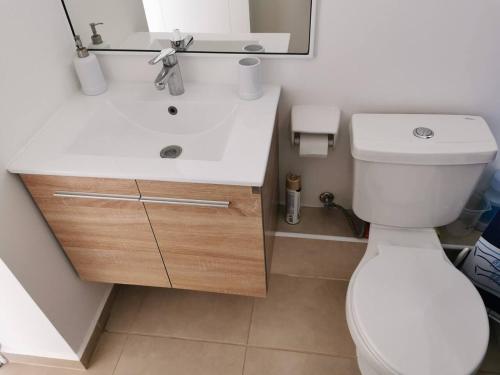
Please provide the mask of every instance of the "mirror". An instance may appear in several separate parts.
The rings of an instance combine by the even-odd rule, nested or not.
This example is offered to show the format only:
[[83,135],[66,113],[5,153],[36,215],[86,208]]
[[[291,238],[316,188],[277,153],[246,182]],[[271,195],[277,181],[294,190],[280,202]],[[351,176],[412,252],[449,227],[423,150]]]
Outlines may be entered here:
[[90,50],[145,51],[156,51],[173,46],[179,51],[189,53],[219,53],[309,55],[311,51],[312,17],[315,10],[315,0],[61,0],[73,33],[80,35],[83,42]]

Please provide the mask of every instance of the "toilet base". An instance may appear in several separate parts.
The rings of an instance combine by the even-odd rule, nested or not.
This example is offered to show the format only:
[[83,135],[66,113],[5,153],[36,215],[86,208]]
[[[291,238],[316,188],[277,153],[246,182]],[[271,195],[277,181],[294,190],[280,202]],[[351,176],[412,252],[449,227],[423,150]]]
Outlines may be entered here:
[[[356,269],[355,274],[361,269],[363,265],[374,257],[378,255],[378,244],[398,244],[413,247],[425,245],[428,248],[433,248],[437,251],[444,252],[434,229],[406,229],[383,226],[372,224],[367,249],[364,256]],[[392,375],[392,373],[383,367],[372,357],[370,353],[364,351],[364,347],[356,345],[356,352],[358,365],[362,375]],[[347,311],[347,319],[349,328],[354,341],[359,343],[358,336],[357,338],[348,302]],[[350,299],[351,287],[350,283],[348,291],[348,300]]]
[[376,369],[372,367],[370,363],[357,351],[356,356],[357,354],[357,360],[358,366],[362,375],[387,375],[389,374],[384,374],[380,372]]
[[[360,272],[366,264],[379,255],[379,249],[383,249],[386,257],[391,255],[390,251],[410,251],[420,250],[428,253],[419,257],[430,257],[433,265],[437,261],[446,263],[434,269],[434,273],[429,273],[429,277],[433,276],[434,282],[439,282],[441,275],[445,275],[456,285],[460,286],[460,291],[468,291],[470,299],[469,310],[476,317],[477,329],[477,335],[472,335],[477,339],[474,344],[467,352],[469,360],[460,362],[448,367],[447,362],[436,360],[436,368],[443,369],[447,369],[446,374],[476,375],[482,356],[487,352],[488,330],[487,315],[481,300],[475,289],[466,282],[465,276],[461,275],[455,270],[447,272],[453,265],[445,256],[444,251],[434,230],[427,229],[396,228],[377,225],[372,225],[366,253],[352,276],[347,292],[346,311],[347,324],[356,348],[357,362],[362,375],[394,375],[400,373],[393,369],[379,353],[373,352],[366,343],[366,338],[361,332],[353,312],[354,302],[353,285],[366,285],[366,274],[364,280],[365,284],[361,284]],[[407,369],[419,369],[419,373],[423,373],[419,362],[414,362],[409,368],[406,362],[399,360],[398,365],[411,373],[416,373]],[[379,268],[375,275],[387,274],[387,265],[392,263],[385,263],[385,268]],[[459,304],[456,300],[453,305],[447,305],[455,311]],[[470,341],[470,331],[467,336],[463,336],[464,344]],[[457,323],[467,322],[467,317],[461,316]],[[358,303],[357,307],[362,306],[366,312],[366,305]],[[399,335],[396,340],[405,341],[403,337]],[[377,313],[382,314],[385,310],[380,308]],[[402,281],[409,280],[398,274]],[[410,257],[414,263],[418,257]],[[377,266],[384,265],[383,260]],[[406,290],[410,289],[407,281]],[[378,289],[376,293],[384,293]],[[415,306],[410,306],[412,312]],[[427,373],[434,375],[435,371]],[[471,306],[478,306],[473,310]],[[429,267],[425,269],[433,269]]]

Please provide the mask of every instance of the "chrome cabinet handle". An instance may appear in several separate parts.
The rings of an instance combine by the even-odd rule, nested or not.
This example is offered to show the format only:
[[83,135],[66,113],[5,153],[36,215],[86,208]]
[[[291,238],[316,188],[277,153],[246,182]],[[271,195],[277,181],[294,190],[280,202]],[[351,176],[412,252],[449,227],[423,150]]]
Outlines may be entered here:
[[165,198],[157,197],[141,197],[140,201],[144,203],[159,204],[167,205],[186,206],[208,207],[211,208],[229,208],[231,202],[227,201],[200,200],[192,199]]
[[131,201],[140,202],[140,196],[130,195],[106,194],[93,193],[71,192],[62,191],[58,191],[53,194],[54,197],[70,198],[91,199],[109,200],[120,201]]
[[127,201],[166,205],[189,206],[216,208],[229,208],[231,202],[227,201],[199,200],[193,199],[166,198],[158,197],[144,197],[132,195],[105,194],[76,192],[58,191],[53,194],[54,197],[68,198],[91,199],[109,200],[118,201]]

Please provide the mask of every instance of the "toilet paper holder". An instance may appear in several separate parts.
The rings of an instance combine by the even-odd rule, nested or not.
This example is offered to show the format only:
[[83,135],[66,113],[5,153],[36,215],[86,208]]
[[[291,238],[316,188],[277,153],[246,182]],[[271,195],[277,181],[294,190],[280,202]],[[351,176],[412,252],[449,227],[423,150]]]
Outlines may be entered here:
[[328,135],[328,148],[334,148],[336,143],[339,127],[341,114],[340,109],[334,106],[318,105],[296,105],[292,107],[291,122],[291,135],[292,145],[300,146],[300,138],[301,134],[307,134]]
[[[294,132],[293,135],[293,143],[295,146],[299,146],[300,144],[300,132]],[[330,148],[334,148],[335,144],[335,135],[333,134],[328,134],[328,144]]]

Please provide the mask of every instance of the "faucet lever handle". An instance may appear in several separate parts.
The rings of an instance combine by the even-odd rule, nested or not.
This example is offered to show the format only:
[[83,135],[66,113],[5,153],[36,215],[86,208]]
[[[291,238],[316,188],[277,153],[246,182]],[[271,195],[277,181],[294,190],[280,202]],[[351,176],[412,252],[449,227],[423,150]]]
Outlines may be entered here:
[[170,56],[171,56],[175,55],[176,51],[175,49],[171,48],[167,48],[165,49],[164,49],[155,57],[149,61],[149,64],[154,65],[167,58]]

